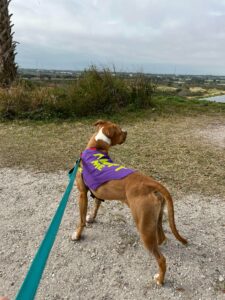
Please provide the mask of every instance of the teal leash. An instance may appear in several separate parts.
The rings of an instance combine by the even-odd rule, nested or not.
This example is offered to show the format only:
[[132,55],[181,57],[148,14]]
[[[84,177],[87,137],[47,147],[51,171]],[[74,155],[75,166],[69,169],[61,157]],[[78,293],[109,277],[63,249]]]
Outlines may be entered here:
[[70,170],[69,175],[70,180],[68,185],[59,205],[55,214],[51,222],[43,240],[37,252],[26,276],[16,297],[15,300],[33,300],[35,297],[42,275],[51,250],[58,232],[61,221],[69,198],[72,189],[74,184],[75,177],[79,167],[80,159],[76,160],[76,164],[72,170]]

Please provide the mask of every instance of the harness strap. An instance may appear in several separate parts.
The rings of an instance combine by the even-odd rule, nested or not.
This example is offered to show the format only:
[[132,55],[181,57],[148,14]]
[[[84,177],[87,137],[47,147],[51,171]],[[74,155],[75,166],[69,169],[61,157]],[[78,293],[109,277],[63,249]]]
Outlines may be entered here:
[[97,198],[89,188],[90,194],[90,195],[94,200],[94,198],[100,201],[105,202],[105,200],[103,199]]

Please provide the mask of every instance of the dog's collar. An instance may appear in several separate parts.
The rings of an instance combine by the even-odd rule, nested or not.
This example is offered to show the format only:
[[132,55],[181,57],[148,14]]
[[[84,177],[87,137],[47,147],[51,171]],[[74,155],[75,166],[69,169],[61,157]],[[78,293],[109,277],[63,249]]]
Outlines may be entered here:
[[[86,149],[83,151],[88,150],[97,151],[105,153],[108,153],[106,150],[94,147],[91,147]],[[81,154],[82,154],[82,153],[81,152]]]
[[[105,153],[107,153],[107,151],[103,149],[100,149],[95,147],[91,147],[86,149],[83,151],[87,150],[98,151]],[[82,151],[80,156],[82,157],[82,153],[83,153]]]
[[103,128],[103,126],[99,131],[95,137],[95,139],[96,141],[101,140],[110,145],[111,145],[111,139],[109,138],[102,132]]

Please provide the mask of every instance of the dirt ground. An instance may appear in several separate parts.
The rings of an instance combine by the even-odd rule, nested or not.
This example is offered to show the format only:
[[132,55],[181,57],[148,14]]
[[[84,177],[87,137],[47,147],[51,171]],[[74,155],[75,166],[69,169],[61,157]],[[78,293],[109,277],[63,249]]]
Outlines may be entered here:
[[[100,299],[135,300],[152,299],[225,299],[225,197],[218,196],[208,197],[195,193],[174,195],[175,213],[177,226],[181,234],[188,239],[189,243],[187,247],[180,244],[171,233],[166,220],[164,226],[169,241],[160,248],[167,259],[168,269],[166,275],[165,285],[160,288],[155,285],[153,277],[157,270],[155,261],[152,256],[147,253],[140,240],[128,208],[116,201],[103,203],[96,222],[85,229],[84,238],[78,242],[71,242],[70,237],[78,218],[78,208],[76,200],[77,193],[75,187],[65,213],[61,227],[47,264],[37,295],[36,299],[54,300],[59,299]],[[50,222],[68,182],[66,172],[46,173],[22,169],[0,168],[0,295],[7,295],[12,298],[16,295],[36,251]],[[213,143],[217,147],[225,148],[225,127],[210,124],[209,128],[194,133],[202,137],[202,141],[206,146]],[[90,206],[93,204],[90,198]]]

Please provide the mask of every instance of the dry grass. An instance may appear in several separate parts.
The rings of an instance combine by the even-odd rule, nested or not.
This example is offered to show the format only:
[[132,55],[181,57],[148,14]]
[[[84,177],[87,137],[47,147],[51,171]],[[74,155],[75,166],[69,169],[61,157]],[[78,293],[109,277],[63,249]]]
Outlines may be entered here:
[[172,87],[164,85],[159,85],[161,86],[157,86],[156,90],[160,92],[165,92],[170,93],[170,92],[174,93],[178,90],[177,89],[176,87]]
[[198,99],[200,97],[209,97],[223,95],[225,94],[225,91],[220,89],[214,88],[209,88],[195,87],[191,87],[190,89],[191,95],[186,98],[191,99]]
[[83,122],[82,124],[78,122],[72,123],[52,123],[30,122],[12,122],[0,124],[0,131],[1,141],[0,139],[1,156],[0,167],[14,167],[31,168],[42,171],[50,172],[62,169],[66,170],[71,167],[78,157],[86,142],[90,131],[91,131],[90,124]]
[[[127,141],[124,145],[116,147],[112,150],[112,158],[130,167],[140,170],[146,174],[152,176],[166,184],[174,194],[190,192],[215,195],[216,194],[224,196],[224,186],[225,174],[224,170],[225,152],[223,148],[215,144],[207,144],[205,140],[201,138],[199,133],[211,123],[224,124],[224,117],[217,114],[213,116],[200,115],[192,117],[188,116],[186,117],[177,115],[176,117],[137,118],[131,122],[126,117],[121,121],[121,125],[127,129],[129,134]],[[0,123],[0,167],[9,167],[30,168],[37,170],[50,172],[60,170],[68,170],[72,166],[82,150],[86,145],[88,138],[93,131],[92,120],[79,122],[45,123],[19,122]]]
[[[190,192],[215,195],[216,194],[224,195],[224,183],[225,175],[224,170],[225,152],[221,145],[212,144],[208,144],[206,140],[201,138],[200,132],[211,122],[215,122],[213,117],[200,116],[197,118],[190,117],[182,118],[161,118],[156,121],[152,121],[138,122],[132,130],[132,134],[122,152],[119,148],[121,160],[141,170],[148,175],[150,175],[167,184],[168,187],[172,188],[174,193],[180,192]],[[220,122],[217,117],[215,121]],[[224,119],[219,120],[224,123]]]

